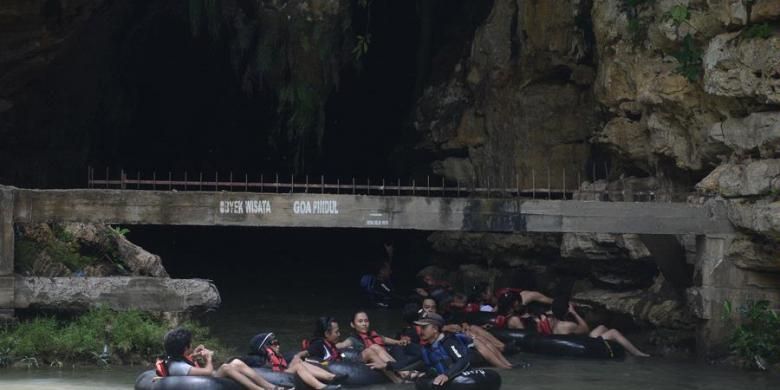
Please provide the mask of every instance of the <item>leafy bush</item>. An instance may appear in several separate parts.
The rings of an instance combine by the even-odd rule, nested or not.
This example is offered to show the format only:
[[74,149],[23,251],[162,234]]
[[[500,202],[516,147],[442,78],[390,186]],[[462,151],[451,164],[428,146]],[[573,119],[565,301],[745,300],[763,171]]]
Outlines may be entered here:
[[[767,365],[780,361],[780,316],[771,309],[768,301],[763,300],[743,306],[739,310],[739,322],[736,326],[729,341],[732,351],[738,355],[748,367],[765,369]],[[727,318],[732,318],[732,309],[731,305],[728,301],[724,303],[724,311]]]
[[71,271],[74,272],[82,270],[89,265],[95,264],[98,260],[94,257],[80,254],[80,245],[73,237],[63,230],[59,229],[53,229],[56,239],[43,242],[25,239],[20,239],[15,241],[16,265],[19,273],[25,273],[34,269],[36,260],[45,252],[52,261],[61,263]]
[[[58,320],[51,317],[40,317],[0,330],[0,366],[29,359],[48,364],[61,365],[62,362],[108,364],[109,361],[130,363],[148,362],[163,352],[162,338],[169,329],[165,322],[154,318],[149,314],[135,310],[117,312],[109,309],[95,309],[67,321]],[[182,324],[193,332],[194,344],[202,343],[219,352],[229,353],[229,350],[210,337],[208,328],[192,322]]]

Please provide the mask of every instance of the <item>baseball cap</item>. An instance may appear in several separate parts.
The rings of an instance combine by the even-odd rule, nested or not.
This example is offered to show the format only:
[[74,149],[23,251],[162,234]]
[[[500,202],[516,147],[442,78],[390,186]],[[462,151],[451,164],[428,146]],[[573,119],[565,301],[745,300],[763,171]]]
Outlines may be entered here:
[[444,325],[444,319],[438,314],[425,312],[427,313],[423,313],[417,321],[414,321],[414,324],[423,326],[426,325],[434,325],[440,327]]

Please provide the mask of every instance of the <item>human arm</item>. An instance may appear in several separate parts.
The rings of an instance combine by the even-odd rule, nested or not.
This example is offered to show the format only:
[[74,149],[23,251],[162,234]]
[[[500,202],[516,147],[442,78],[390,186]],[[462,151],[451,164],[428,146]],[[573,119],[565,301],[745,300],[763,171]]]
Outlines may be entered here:
[[438,386],[440,386],[444,384],[449,380],[449,376],[445,374],[441,374],[437,376],[436,376],[433,381],[432,384]]
[[206,349],[199,345],[200,349],[196,348],[198,351],[198,355],[199,355],[205,358],[205,365],[202,367],[195,366],[190,369],[187,375],[194,376],[209,376],[213,374],[214,369],[212,360],[213,358],[213,351]]
[[391,337],[382,336],[382,338],[386,345],[394,345],[405,346],[409,344],[408,340],[401,339],[401,340],[390,338]]
[[552,304],[553,299],[539,292],[535,291],[523,291],[520,293],[521,299],[523,304],[526,305],[533,302],[539,302],[545,304]]
[[576,319],[577,326],[572,333],[579,334],[587,334],[590,330],[588,325],[580,315],[575,311],[574,307],[570,303],[569,308],[569,313]]
[[448,378],[452,378],[468,368],[469,362],[468,351],[466,346],[452,336],[444,342],[444,347],[454,362],[449,366],[444,374]]
[[307,358],[310,355],[308,350],[302,350],[294,355],[293,360],[298,359],[302,360]]
[[350,348],[354,347],[353,342],[351,338],[348,338],[343,341],[336,343],[335,345],[337,349],[343,349]]

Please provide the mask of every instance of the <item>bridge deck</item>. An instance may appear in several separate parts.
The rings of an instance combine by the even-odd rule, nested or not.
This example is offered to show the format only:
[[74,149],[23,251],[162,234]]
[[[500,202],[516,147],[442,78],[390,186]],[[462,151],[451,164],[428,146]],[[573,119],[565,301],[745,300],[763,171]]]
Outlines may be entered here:
[[92,222],[114,224],[183,225],[291,227],[378,228],[447,231],[524,232],[576,232],[666,234],[707,234],[730,233],[733,229],[722,208],[717,206],[697,206],[681,203],[652,203],[503,199],[457,198],[405,196],[383,197],[379,196],[322,194],[276,194],[241,192],[192,192],[95,189],[75,190],[42,190],[14,189],[13,222],[18,223],[53,221]]

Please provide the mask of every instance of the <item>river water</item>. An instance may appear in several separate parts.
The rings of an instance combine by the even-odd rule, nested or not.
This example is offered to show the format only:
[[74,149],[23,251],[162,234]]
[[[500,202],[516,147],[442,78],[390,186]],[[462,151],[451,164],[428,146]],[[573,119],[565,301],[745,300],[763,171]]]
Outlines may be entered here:
[[[629,357],[624,361],[603,361],[551,358],[527,354],[524,358],[532,367],[501,372],[505,389],[549,390],[572,389],[582,390],[639,389],[680,390],[780,389],[780,375],[750,372],[734,368],[699,364],[691,360],[677,360],[661,358],[638,359]],[[286,299],[256,298],[252,304],[226,304],[223,308],[204,319],[223,342],[240,352],[251,336],[257,332],[271,330],[276,332],[284,348],[290,348],[311,332],[314,318],[326,312],[339,318],[345,327],[353,305],[344,305],[347,298],[311,293],[305,294],[288,295]],[[106,369],[0,369],[0,389],[132,389],[135,377],[143,370],[139,367],[113,367]],[[374,327],[391,335],[400,325],[396,310],[371,310],[370,314]],[[379,385],[370,389],[413,389],[412,385]]]
[[[216,336],[233,351],[216,351],[221,356],[243,352],[249,339],[258,332],[274,331],[287,352],[301,344],[300,340],[311,335],[316,317],[324,315],[334,316],[339,319],[343,335],[348,334],[351,312],[362,305],[356,297],[359,275],[367,269],[360,264],[374,261],[376,250],[369,256],[360,256],[382,246],[386,233],[320,231],[306,236],[296,230],[296,242],[289,243],[290,232],[229,229],[224,235],[216,235],[212,229],[149,229],[145,231],[135,227],[131,239],[166,259],[166,266],[174,277],[201,277],[215,279],[224,299],[222,307],[202,318]],[[529,355],[521,357],[532,364],[530,368],[501,371],[504,389],[548,390],[557,389],[593,390],[626,389],[691,390],[780,389],[780,375],[748,372],[734,368],[699,364],[691,360],[675,360],[658,357],[643,359],[628,358],[621,362],[545,358]],[[112,367],[107,369],[0,369],[0,389],[132,389],[135,377],[144,369],[139,367]],[[416,243],[425,242],[425,236],[414,233],[392,237],[398,245],[395,272],[400,284],[409,284],[409,279],[424,263],[424,248],[405,249]],[[399,310],[369,310],[373,329],[391,336],[401,327]],[[382,385],[371,389],[413,389],[411,385],[396,386]],[[217,243],[203,246],[207,242]]]

